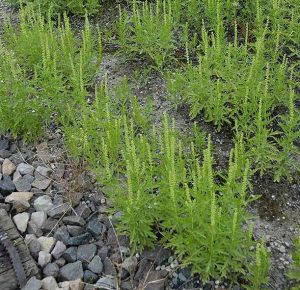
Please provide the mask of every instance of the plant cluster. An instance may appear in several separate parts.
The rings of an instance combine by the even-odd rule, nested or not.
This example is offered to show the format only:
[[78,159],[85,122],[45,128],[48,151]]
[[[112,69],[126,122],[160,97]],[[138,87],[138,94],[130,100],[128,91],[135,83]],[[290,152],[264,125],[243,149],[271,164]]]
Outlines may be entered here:
[[[114,205],[113,213],[117,209],[122,212],[118,225],[119,232],[129,236],[133,253],[151,245],[157,240],[157,230],[162,235],[161,240],[176,252],[181,259],[183,265],[192,265],[194,273],[200,273],[205,281],[212,277],[218,278],[229,277],[234,280],[242,275],[254,285],[265,283],[268,270],[268,260],[261,248],[256,253],[250,250],[254,246],[251,229],[245,231],[245,226],[251,219],[246,210],[247,205],[254,199],[247,196],[250,174],[249,161],[245,158],[242,143],[238,141],[235,148],[231,153],[228,174],[221,177],[213,168],[212,144],[209,138],[206,149],[200,148],[194,144],[202,134],[195,134],[188,143],[179,135],[174,122],[170,125],[169,118],[165,114],[162,129],[147,126],[149,119],[140,105],[135,105],[135,99],[128,91],[125,81],[111,94],[104,83],[97,87],[94,102],[89,105],[82,105],[79,111],[69,111],[69,116],[73,121],[64,127],[66,141],[72,155],[85,159],[98,178],[99,183],[104,185],[103,190],[108,194]],[[256,271],[255,265],[259,265],[266,271]]]
[[119,8],[119,19],[116,26],[118,41],[118,43],[127,53],[135,55],[139,54],[149,59],[156,68],[161,69],[166,63],[170,61],[172,56],[175,42],[174,35],[175,23],[172,16],[172,8],[171,1],[167,0],[162,1],[156,0],[155,4],[146,2],[139,4],[133,1],[132,8],[132,16],[125,9]]
[[33,7],[28,6],[21,10],[19,30],[14,29],[12,25],[8,22],[1,40],[0,71],[0,80],[1,104],[0,111],[1,117],[0,128],[2,132],[10,130],[12,134],[22,136],[29,141],[39,136],[45,125],[50,123],[53,119],[53,115],[56,115],[56,121],[60,123],[60,118],[66,109],[67,105],[73,108],[79,105],[78,100],[88,95],[87,89],[90,85],[101,56],[101,43],[100,39],[90,26],[86,17],[85,26],[79,38],[71,29],[68,17],[65,14],[56,27],[51,19],[50,14],[47,20],[38,12],[34,11]]
[[102,0],[6,0],[11,4],[15,6],[21,5],[28,5],[28,4],[41,11],[44,16],[51,10],[54,15],[65,12],[73,14],[83,15],[83,17],[86,13],[93,14],[99,11],[101,4]]
[[[268,281],[269,261],[263,242],[254,242],[247,207],[255,198],[248,196],[251,177],[256,171],[262,175],[272,171],[276,180],[291,178],[298,169],[294,159],[300,151],[295,144],[299,137],[299,113],[295,105],[298,98],[296,88],[298,57],[294,49],[299,39],[296,28],[298,6],[296,1],[290,0],[289,9],[284,8],[283,1],[277,0],[257,2],[209,0],[201,1],[158,0],[154,3],[132,1],[132,13],[120,8],[117,24],[117,41],[122,49],[134,56],[141,55],[148,59],[149,63],[161,71],[176,57],[175,49],[185,46],[186,64],[183,68],[168,72],[167,77],[168,88],[174,104],[189,104],[191,119],[204,112],[207,121],[213,123],[218,130],[228,125],[235,134],[234,147],[230,153],[228,169],[221,173],[214,168],[213,145],[211,141],[196,125],[188,137],[177,129],[174,121],[164,114],[161,128],[151,125],[153,112],[149,103],[141,107],[137,98],[131,94],[130,85],[126,79],[112,90],[106,83],[93,84],[102,53],[100,32],[90,26],[87,16],[81,35],[75,34],[65,13],[55,20],[29,5],[20,9],[20,22],[17,29],[7,22],[0,46],[0,126],[1,132],[9,131],[30,140],[40,135],[46,124],[54,120],[61,125],[70,154],[91,168],[113,203],[112,212],[122,212],[118,224],[118,231],[129,236],[133,253],[152,246],[158,239],[176,252],[183,265],[192,265],[194,273],[199,273],[204,281],[214,278],[244,279],[247,289],[258,289]],[[198,55],[197,61],[191,58],[191,54]]]
[[[295,239],[295,243],[294,244],[295,248],[292,256],[293,260],[293,263],[291,268],[289,272],[288,273],[289,278],[293,279],[298,282],[300,281],[300,237],[297,237],[297,239]],[[299,286],[291,289],[297,290]]]

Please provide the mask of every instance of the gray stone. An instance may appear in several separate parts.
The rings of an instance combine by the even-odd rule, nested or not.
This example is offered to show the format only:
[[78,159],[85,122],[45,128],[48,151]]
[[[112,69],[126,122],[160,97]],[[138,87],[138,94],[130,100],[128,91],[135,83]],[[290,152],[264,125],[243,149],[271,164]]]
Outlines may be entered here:
[[101,289],[115,289],[115,282],[113,278],[106,276],[108,277],[103,277],[99,279],[96,283],[96,286],[100,288]]
[[13,175],[13,181],[14,183],[23,177],[22,176],[19,172],[20,171],[15,171]]
[[39,254],[38,259],[38,263],[42,268],[47,265],[47,264],[51,262],[51,254],[48,254],[50,253],[44,251],[40,251]]
[[71,280],[82,279],[83,277],[83,272],[82,263],[81,261],[77,261],[77,262],[67,264],[60,269],[60,276],[62,280],[73,281]]
[[84,203],[80,203],[75,209],[75,211],[77,215],[82,217],[84,219],[88,218],[91,213],[91,211],[89,207],[85,204]]
[[58,226],[58,220],[50,218],[48,218],[43,224],[41,228],[44,231],[42,232],[49,233],[50,231],[52,232],[56,230],[57,230]]
[[127,272],[132,274],[133,273],[134,273],[137,267],[138,262],[136,257],[134,255],[133,257],[129,257],[125,259],[121,265],[121,267],[127,271]]
[[0,194],[4,196],[6,196],[15,191],[16,190],[15,186],[10,177],[11,176],[3,175],[2,180],[0,180]]
[[64,266],[66,264],[66,260],[64,258],[60,258],[56,260],[55,263],[60,267]]
[[11,156],[11,154],[8,150],[2,149],[0,151],[0,157],[3,158],[7,158]]
[[29,220],[27,230],[28,234],[33,234],[38,237],[42,236],[43,234],[42,230],[39,228],[38,227],[34,222],[30,221]]
[[68,216],[63,218],[63,222],[67,225],[80,226],[84,226],[85,224],[85,222],[83,218],[79,216],[75,216],[76,215],[72,216]]
[[17,171],[22,175],[26,175],[27,174],[32,175],[34,171],[34,167],[28,164],[24,163],[20,163],[17,167]]
[[42,166],[38,166],[36,169],[35,174],[36,177],[37,173],[43,176],[45,176],[49,177],[52,171],[52,170],[46,167]]
[[5,159],[4,160],[2,166],[2,172],[4,175],[8,175],[8,176],[13,174],[16,169],[16,166],[7,158]]
[[68,232],[69,232],[71,236],[78,236],[82,234],[84,230],[82,227],[78,226],[73,226],[69,225],[67,226]]
[[32,186],[41,190],[44,190],[48,188],[51,183],[51,180],[46,178],[42,180],[36,179],[32,182]]
[[59,272],[59,268],[57,264],[55,263],[50,263],[48,264],[44,267],[43,272],[44,276],[48,277],[51,276],[55,277],[56,278],[58,276]]
[[57,241],[54,248],[53,249],[51,253],[54,258],[56,259],[60,258],[65,251],[66,249],[66,245],[61,241]]
[[108,246],[104,246],[106,245],[100,247],[102,248],[99,249],[97,254],[99,255],[102,261],[104,261],[108,255],[109,250]]
[[9,148],[9,143],[8,139],[2,138],[0,140],[0,150],[8,150]]
[[86,283],[90,284],[94,284],[98,279],[98,275],[97,275],[89,270],[85,270],[87,271],[84,271],[83,281]]
[[21,178],[15,181],[14,182],[14,183],[16,187],[17,191],[30,191],[31,187],[31,184],[28,179],[24,178]]
[[94,220],[89,221],[87,228],[88,231],[92,233],[91,234],[95,237],[99,237],[101,235],[103,228],[104,225],[98,220],[96,219],[92,219]]
[[91,233],[85,233],[79,236],[73,237],[72,236],[69,240],[67,245],[73,246],[77,246],[82,245],[88,243],[91,239],[92,238],[90,234]]
[[58,285],[54,277],[47,277],[42,280],[42,286],[43,290],[58,290]]
[[7,211],[7,212],[10,211],[11,205],[9,204],[4,203],[0,203],[0,209],[3,209]]
[[107,275],[115,276],[116,274],[116,270],[113,264],[109,258],[107,258],[109,257],[105,258],[103,265],[104,265],[104,274]]
[[25,286],[25,287],[22,288],[22,290],[40,290],[40,289],[42,286],[42,281],[37,279],[36,277],[31,277],[27,282]]
[[66,226],[61,226],[61,227],[57,229],[54,235],[54,237],[58,240],[62,241],[65,245],[69,245],[70,237],[69,233]]
[[29,244],[28,247],[31,254],[35,259],[38,259],[39,255],[40,250],[41,252],[41,247],[40,243],[36,240],[32,240]]
[[93,272],[97,274],[100,274],[103,270],[103,264],[100,257],[99,256],[95,256],[92,260],[88,265],[88,269]]
[[18,230],[23,233],[26,231],[29,219],[29,213],[25,212],[26,213],[21,213],[14,216],[13,219],[15,223]]
[[62,256],[66,261],[70,263],[71,262],[75,262],[77,259],[77,247],[70,247],[65,250],[65,251],[62,255]]
[[62,216],[64,214],[71,209],[71,207],[69,203],[62,203],[64,204],[54,205],[53,205],[51,209],[49,209],[47,213],[48,215],[49,216],[53,218],[58,218]]
[[48,210],[52,208],[53,205],[52,202],[51,198],[47,195],[45,195],[38,197],[34,202],[34,207],[36,210],[37,211],[43,211],[47,212]]
[[77,259],[83,262],[87,262],[88,263],[92,260],[96,253],[97,249],[96,245],[92,244],[87,244],[85,245],[80,245],[78,248],[77,255]]
[[50,253],[54,246],[56,242],[55,238],[53,237],[49,237],[41,236],[43,237],[39,237],[37,240],[41,245],[41,250],[46,252],[49,253]]
[[38,228],[42,228],[43,224],[44,224],[47,218],[47,216],[45,212],[43,211],[38,211],[33,213],[32,213],[31,217],[31,221],[36,224]]

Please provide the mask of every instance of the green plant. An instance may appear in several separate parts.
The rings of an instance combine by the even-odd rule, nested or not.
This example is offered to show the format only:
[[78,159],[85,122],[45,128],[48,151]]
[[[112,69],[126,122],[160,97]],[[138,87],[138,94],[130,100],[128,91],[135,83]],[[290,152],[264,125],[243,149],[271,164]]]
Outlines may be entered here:
[[299,153],[299,148],[295,145],[295,141],[297,141],[300,137],[299,125],[300,123],[299,112],[295,109],[294,104],[294,92],[295,91],[291,90],[290,97],[289,114],[282,116],[281,119],[280,126],[282,134],[282,137],[276,139],[277,144],[279,145],[281,149],[278,154],[276,158],[275,181],[280,181],[281,177],[286,177],[290,180],[292,179],[292,175],[300,171],[300,165],[296,163],[294,159]]
[[139,6],[134,0],[132,5],[133,15],[130,17],[128,13],[120,8],[120,13],[117,27],[118,43],[127,53],[135,54],[133,55],[139,54],[148,58],[159,70],[163,68],[163,66],[171,60],[172,55],[172,51],[174,48],[174,22],[172,16],[172,8],[171,1],[163,1],[157,0],[154,5],[151,3],[146,2]]
[[[56,28],[49,13],[47,20],[39,11],[34,10],[32,6],[28,5],[20,10],[20,20],[19,29],[15,29],[8,21],[1,39],[3,53],[1,56],[2,60],[0,64],[2,81],[1,86],[1,132],[9,130],[15,135],[19,135],[31,140],[37,138],[48,123],[53,120],[53,114],[57,116],[55,120],[59,123],[66,110],[67,104],[72,108],[77,107],[84,97],[88,97],[87,89],[91,84],[101,57],[101,44],[100,37],[95,37],[89,25],[87,17],[81,38],[76,38],[70,26],[68,18],[65,14],[63,19]],[[18,117],[12,120],[11,110],[19,111]]]
[[291,268],[288,273],[288,277],[297,281],[298,283],[300,280],[300,237],[298,237],[297,239],[296,237],[294,244],[295,248],[292,256],[293,260],[293,263]]
[[255,290],[256,289],[262,289],[261,286],[266,284],[268,281],[268,275],[270,267],[269,255],[263,243],[258,243],[256,246],[256,250],[255,261],[248,266],[249,275],[248,278],[251,284],[250,286],[246,285],[244,285],[245,288],[250,290],[251,289]]
[[32,5],[35,9],[40,10],[43,15],[45,15],[51,10],[54,17],[58,13],[66,12],[80,15],[84,16],[86,13],[91,14],[98,12],[101,6],[101,0],[28,0],[30,1],[24,0],[6,0],[10,3],[15,6],[20,5],[20,6],[25,5]]

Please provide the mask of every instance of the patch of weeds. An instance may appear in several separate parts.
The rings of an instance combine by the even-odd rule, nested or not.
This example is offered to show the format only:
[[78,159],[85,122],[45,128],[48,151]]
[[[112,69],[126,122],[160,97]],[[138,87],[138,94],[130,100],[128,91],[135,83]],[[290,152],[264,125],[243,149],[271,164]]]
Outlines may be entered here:
[[[291,76],[294,71],[287,66],[288,61],[285,57],[281,61],[277,60],[278,50],[269,51],[267,44],[268,42],[269,24],[266,24],[264,30],[260,32],[255,43],[250,44],[247,37],[239,45],[237,29],[235,32],[233,44],[224,37],[223,29],[219,30],[220,34],[210,34],[203,25],[202,30],[202,39],[201,48],[202,54],[199,55],[199,65],[194,65],[189,60],[185,70],[180,70],[168,74],[168,86],[172,101],[177,105],[186,102],[190,105],[190,117],[194,118],[203,112],[207,122],[213,122],[217,129],[227,126],[243,134],[248,152],[252,165],[261,175],[271,171],[276,172],[274,178],[278,180],[283,176],[289,176],[291,172],[299,169],[292,168],[291,158],[299,153],[299,149],[293,145],[299,137],[296,132],[299,125],[299,120],[279,114],[281,107],[290,107],[290,112],[294,112],[294,98],[289,101],[289,95],[294,96],[293,89],[295,82]],[[277,130],[273,129],[277,118],[284,120]],[[275,138],[280,134],[290,137],[288,144],[283,142],[284,138]]]
[[33,6],[35,10],[40,10],[43,15],[47,15],[50,9],[55,17],[57,14],[65,12],[79,15],[83,16],[87,13],[90,14],[94,14],[99,11],[101,6],[102,2],[101,0],[28,0],[6,0],[11,4],[15,6],[21,5],[19,6],[29,5]]
[[[130,104],[130,92],[125,82],[117,88],[117,93],[111,95],[103,83],[97,90],[95,101],[91,105],[81,106],[80,111],[72,114],[74,122],[65,128],[67,144],[74,155],[85,159],[96,175],[100,184],[105,185],[104,192],[109,188],[108,194],[115,207],[112,211],[118,210],[122,212],[118,225],[119,232],[130,237],[132,253],[151,246],[157,239],[157,230],[159,229],[165,243],[176,252],[184,264],[192,266],[195,273],[200,273],[205,280],[211,277],[231,277],[235,279],[242,275],[247,276],[246,266],[249,261],[254,261],[255,257],[250,249],[253,244],[251,231],[246,235],[244,228],[246,223],[251,218],[246,211],[246,207],[253,198],[248,198],[246,193],[249,185],[250,168],[239,143],[231,154],[228,175],[221,184],[214,181],[218,173],[214,171],[211,144],[208,140],[208,148],[204,150],[202,163],[199,159],[201,150],[200,144],[194,145],[199,141],[204,142],[202,133],[198,132],[190,136],[190,144],[178,133],[174,120],[170,126],[167,115],[165,115],[162,129],[144,127],[142,131],[133,117],[132,102],[126,111],[118,104]],[[141,115],[149,123],[149,119],[141,110]]]
[[[295,280],[295,281],[300,282],[300,237],[298,237],[295,241],[294,245],[295,247],[292,257],[293,259],[293,263],[291,268],[288,273],[288,277]],[[296,290],[299,289],[299,285],[297,288],[297,286],[293,288],[291,288]]]
[[151,64],[155,66],[157,69],[161,70],[165,64],[171,61],[174,47],[174,21],[172,15],[172,6],[171,1],[164,0],[164,1],[157,0],[154,4],[146,2],[140,5],[135,1],[133,1],[132,8],[132,16],[125,10],[120,8],[120,12],[119,19],[117,23],[117,43],[119,44],[126,54],[140,55],[149,59]]
[[[46,20],[40,12],[36,12],[32,6],[28,6],[20,10],[20,23],[17,30],[8,22],[1,40],[1,58],[0,69],[1,80],[0,84],[1,98],[1,132],[10,130],[12,134],[22,136],[29,141],[38,137],[47,123],[51,122],[53,113],[57,115],[57,120],[59,124],[61,116],[66,112],[67,105],[71,108],[78,106],[82,96],[88,96],[87,88],[90,86],[100,60],[102,51],[100,37],[97,37],[97,33],[93,32],[86,17],[85,25],[80,38],[76,37],[70,26],[69,20],[65,13],[57,28],[51,18],[51,13]],[[12,115],[13,111],[19,114]]]

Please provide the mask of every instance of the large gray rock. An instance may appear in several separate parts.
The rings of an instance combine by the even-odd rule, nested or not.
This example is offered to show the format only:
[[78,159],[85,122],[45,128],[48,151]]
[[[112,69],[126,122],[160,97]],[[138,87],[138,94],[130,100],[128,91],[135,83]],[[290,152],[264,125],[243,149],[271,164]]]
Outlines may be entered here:
[[40,251],[39,254],[38,259],[38,263],[42,268],[46,266],[47,264],[51,262],[51,254],[48,253],[44,251]]
[[60,217],[71,209],[70,203],[62,203],[64,204],[54,205],[53,205],[51,209],[48,210],[48,216],[52,217],[53,218],[58,218]]
[[39,211],[32,213],[31,217],[31,221],[36,224],[38,228],[42,228],[42,227],[45,222],[47,218],[47,214],[43,211]]
[[37,240],[33,240],[29,243],[28,247],[31,254],[37,261],[39,254],[40,250],[41,252],[41,247],[39,242]]
[[43,166],[39,166],[36,168],[35,175],[36,177],[37,175],[37,173],[41,175],[42,176],[50,176],[50,175],[52,171],[51,169]]
[[57,264],[55,263],[50,263],[48,264],[44,267],[43,272],[44,276],[48,277],[51,276],[56,278],[58,276],[59,272],[59,268]]
[[69,240],[67,245],[74,246],[84,245],[84,244],[88,243],[91,239],[92,238],[90,233],[85,233],[79,236],[73,237],[72,236]]
[[0,150],[8,150],[9,148],[9,140],[4,138],[1,138],[0,141]]
[[113,278],[108,276],[107,277],[103,277],[99,279],[96,283],[96,286],[100,288],[101,289],[115,289],[115,282]]
[[46,212],[52,208],[53,204],[51,199],[48,195],[44,195],[39,197],[34,201],[34,207],[36,210],[37,211],[44,211]]
[[45,178],[41,180],[40,179],[36,179],[32,182],[32,186],[41,190],[44,190],[48,188],[51,183],[51,179]]
[[66,249],[66,245],[61,241],[57,241],[55,246],[51,253],[52,255],[55,259],[59,259],[65,251]]
[[96,253],[97,249],[96,245],[92,244],[87,244],[85,245],[80,245],[78,248],[77,255],[77,259],[83,262],[87,262],[88,263],[92,260]]
[[84,228],[79,226],[75,226],[67,225],[67,229],[71,236],[78,236],[82,234],[83,234],[84,230]]
[[75,216],[76,215],[72,216],[68,216],[63,218],[63,222],[67,225],[80,226],[84,226],[85,224],[85,222],[83,218],[79,216]]
[[48,237],[42,236],[37,239],[41,246],[42,251],[44,251],[48,253],[50,253],[54,246],[56,242],[56,239],[52,237]]
[[58,290],[58,285],[54,277],[47,277],[42,280],[42,286],[43,290]]
[[10,177],[11,176],[5,175],[3,175],[2,178],[2,180],[0,180],[0,193],[2,196],[6,196],[15,191],[16,190],[15,186]]
[[26,175],[27,174],[32,175],[34,171],[34,167],[28,164],[24,163],[20,163],[17,167],[17,171],[22,175]]
[[71,280],[82,279],[83,277],[83,269],[81,260],[76,262],[67,264],[60,269],[60,276],[62,280],[73,281]]
[[94,284],[98,279],[98,275],[89,270],[85,270],[84,272],[84,276],[83,278],[84,282],[90,284]]
[[33,181],[33,177],[30,175],[24,175],[23,177],[18,179],[19,180],[14,181],[14,183],[16,187],[17,191],[30,191],[32,182]]
[[121,267],[127,271],[127,272],[132,274],[133,273],[134,273],[137,267],[138,262],[136,257],[134,255],[133,257],[129,257],[125,259],[121,265]]
[[87,228],[87,229],[93,236],[97,238],[98,237],[101,235],[104,225],[97,219],[92,219],[94,220],[89,221]]
[[62,241],[65,245],[69,245],[70,236],[66,226],[62,226],[58,228],[55,233],[54,236],[56,239]]
[[62,256],[66,261],[70,263],[71,262],[75,262],[77,259],[77,247],[70,247],[65,250],[65,251],[62,255]]
[[42,286],[42,281],[37,279],[36,277],[31,277],[27,282],[25,286],[25,287],[22,288],[22,290],[40,290],[40,289]]
[[100,257],[99,256],[95,256],[92,260],[88,265],[88,269],[93,272],[97,274],[100,274],[103,270],[103,264]]
[[13,221],[14,221],[18,230],[23,233],[26,231],[29,219],[29,213],[25,212],[24,213],[20,213],[16,215],[13,217]]

